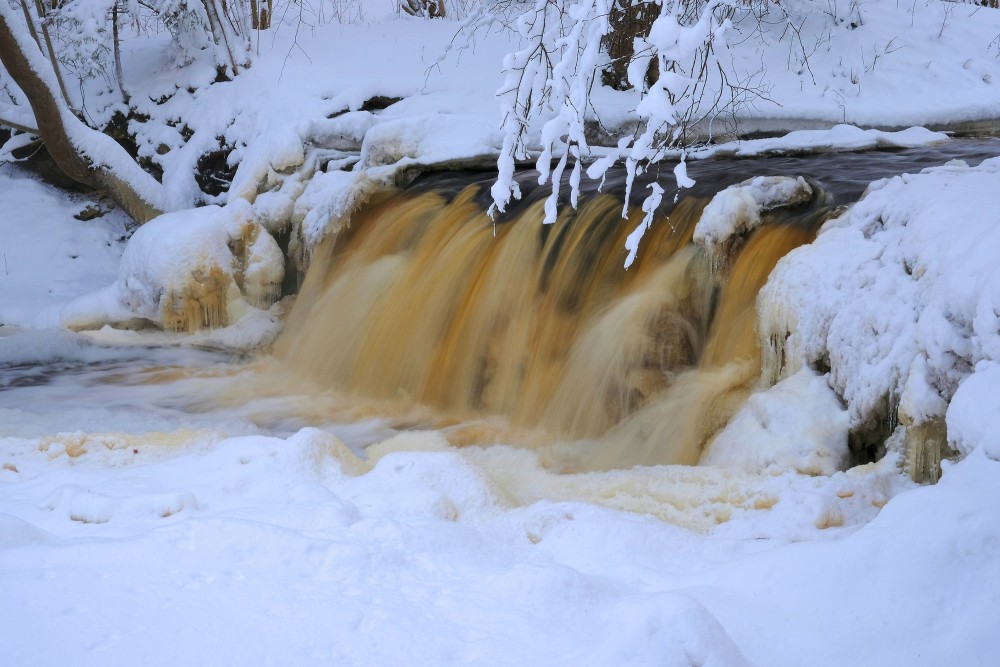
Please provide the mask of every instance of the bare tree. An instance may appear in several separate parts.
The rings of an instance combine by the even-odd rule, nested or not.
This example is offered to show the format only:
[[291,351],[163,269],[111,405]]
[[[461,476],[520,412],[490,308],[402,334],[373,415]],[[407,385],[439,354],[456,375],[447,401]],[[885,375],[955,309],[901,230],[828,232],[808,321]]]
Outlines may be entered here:
[[123,148],[108,136],[87,126],[74,114],[61,94],[53,65],[42,51],[29,30],[25,18],[17,15],[5,1],[0,1],[0,63],[27,97],[36,121],[38,133],[59,169],[74,181],[104,192],[135,220],[144,222],[161,213],[166,207],[167,198],[163,186],[138,166]]

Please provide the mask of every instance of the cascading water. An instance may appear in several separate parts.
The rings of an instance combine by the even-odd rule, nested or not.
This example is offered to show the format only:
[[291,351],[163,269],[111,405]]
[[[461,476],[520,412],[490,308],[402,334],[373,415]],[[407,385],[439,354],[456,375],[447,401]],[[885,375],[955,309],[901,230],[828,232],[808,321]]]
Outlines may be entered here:
[[[408,449],[436,450],[463,444],[503,444],[536,448],[470,447],[458,454],[484,472],[511,507],[546,499],[590,502],[659,518],[703,531],[744,512],[766,511],[778,501],[771,475],[716,465],[641,468],[562,475],[553,472],[627,467],[636,463],[695,462],[704,443],[723,425],[742,402],[760,373],[764,384],[789,374],[781,362],[787,322],[780,303],[761,304],[764,349],[757,351],[755,296],[779,257],[810,238],[830,206],[853,202],[877,178],[962,158],[973,160],[997,153],[995,142],[957,142],[939,147],[900,151],[703,162],[688,167],[699,183],[646,234],[636,265],[624,272],[624,239],[635,223],[620,219],[620,202],[609,195],[587,193],[577,214],[565,209],[556,226],[542,227],[538,192],[528,195],[495,230],[483,214],[490,175],[440,174],[372,198],[341,233],[314,250],[313,261],[275,356],[235,362],[228,354],[137,347],[158,339],[105,329],[85,335],[0,330],[8,343],[0,369],[0,406],[8,435],[33,438],[69,432],[52,441],[52,447],[130,450],[137,432],[144,442],[201,442],[249,432],[288,437],[309,425],[340,438],[357,456],[342,450],[336,456],[351,474],[370,469],[388,454]],[[767,212],[760,227],[724,244],[724,256],[690,242],[703,203],[721,190],[754,175],[806,175],[819,195],[799,208]],[[801,491],[816,510],[816,527],[841,526],[845,502],[860,512],[878,510],[887,500],[886,467],[866,466],[828,479],[819,503],[812,481]],[[267,304],[277,291],[277,278],[233,270],[245,298]],[[911,425],[914,452],[933,454],[944,433],[933,423]],[[229,249],[236,261],[253,255],[253,236],[237,235]],[[190,318],[205,317],[207,301],[196,291]],[[752,450],[755,444],[738,430],[728,445]],[[882,444],[885,429],[877,425],[861,442]],[[936,459],[916,456],[914,470],[933,470]],[[769,399],[787,400],[788,390]],[[415,427],[430,432],[397,433]]]
[[[159,362],[85,366],[71,373],[47,362],[25,379],[17,366],[0,368],[0,407],[68,414],[88,406],[138,413],[206,414],[286,436],[307,425],[330,430],[361,454],[362,449],[391,435],[394,429],[436,428],[454,445],[499,443],[534,446],[544,464],[556,470],[601,469],[647,463],[692,463],[755,386],[763,356],[763,385],[780,379],[785,332],[770,303],[764,311],[769,341],[758,351],[756,294],[781,256],[811,237],[831,206],[854,202],[873,179],[961,158],[973,160],[997,153],[989,142],[956,143],[904,151],[698,162],[688,167],[698,184],[655,221],[642,243],[637,263],[625,272],[623,243],[636,220],[622,221],[620,200],[608,194],[586,193],[577,212],[565,207],[555,226],[541,225],[541,192],[522,182],[525,198],[494,227],[484,215],[490,174],[446,173],[424,178],[406,189],[381,192],[364,205],[346,228],[313,250],[311,265],[275,354],[248,364],[161,368]],[[810,202],[764,213],[762,225],[709,251],[691,241],[702,207],[718,192],[753,175],[808,176],[816,194]],[[235,234],[229,249],[237,264],[233,275],[246,299],[266,305],[277,295],[279,277],[241,272],[239,262],[255,254],[253,234]],[[199,307],[177,312],[178,329],[210,325],[212,303],[200,291],[184,302]],[[888,433],[880,425],[856,438],[864,447],[877,448]],[[97,339],[133,343],[129,334],[101,331]],[[621,186],[610,178],[604,189],[621,192]]]
[[655,221],[631,270],[623,270],[621,249],[632,225],[621,220],[621,201],[606,194],[590,194],[575,212],[567,207],[553,226],[540,225],[542,201],[527,201],[494,228],[485,217],[477,186],[434,189],[433,182],[421,192],[382,192],[356,215],[349,228],[326,239],[313,253],[312,263],[275,354],[293,370],[331,386],[365,396],[426,404],[458,418],[500,414],[516,427],[532,429],[542,441],[592,441],[563,467],[607,468],[644,463],[696,463],[702,447],[741,404],[760,368],[755,329],[755,297],[776,262],[791,249],[810,240],[829,207],[817,196],[812,203],[767,214],[763,226],[734,244],[720,271],[705,249],[690,242],[707,198],[688,196]]

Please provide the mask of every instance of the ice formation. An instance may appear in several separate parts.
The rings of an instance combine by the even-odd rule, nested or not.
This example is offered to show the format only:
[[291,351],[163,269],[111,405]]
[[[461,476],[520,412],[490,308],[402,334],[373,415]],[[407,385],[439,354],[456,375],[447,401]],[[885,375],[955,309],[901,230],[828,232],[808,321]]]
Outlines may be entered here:
[[803,474],[830,475],[844,468],[848,459],[848,418],[837,397],[829,387],[825,376],[818,375],[806,368],[777,384],[769,391],[754,394],[710,445],[700,462],[704,464],[741,467],[753,472],[775,469],[793,469]]
[[906,446],[919,467],[941,453],[911,450],[944,446],[943,421],[946,415],[951,441],[965,451],[971,446],[964,436],[979,427],[968,425],[974,418],[963,400],[953,412],[947,406],[962,383],[1000,358],[1000,272],[993,249],[1000,241],[992,198],[1000,187],[1000,159],[990,159],[975,168],[959,162],[873,183],[862,200],[840,218],[828,222],[813,244],[795,250],[779,263],[759,298],[760,337],[765,356],[765,378],[771,382],[791,376],[803,368],[830,369],[829,384],[846,403],[852,433],[864,440],[866,432],[883,440],[897,423],[906,428]]

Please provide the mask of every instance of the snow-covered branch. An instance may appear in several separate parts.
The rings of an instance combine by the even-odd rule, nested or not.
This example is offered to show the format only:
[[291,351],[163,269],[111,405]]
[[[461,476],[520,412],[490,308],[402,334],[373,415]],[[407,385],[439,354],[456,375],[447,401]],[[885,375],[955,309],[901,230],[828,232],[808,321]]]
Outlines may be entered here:
[[[517,162],[529,158],[529,147],[541,150],[536,161],[540,184],[551,182],[552,192],[545,205],[545,223],[556,220],[562,176],[572,159],[569,181],[571,206],[577,203],[583,161],[592,157],[584,129],[591,109],[591,95],[598,71],[609,63],[601,49],[610,30],[609,16],[617,0],[537,0],[532,8],[522,14],[516,23],[525,47],[508,55],[504,63],[505,81],[499,92],[504,143],[498,162],[499,175],[493,187],[491,214],[504,211],[511,199],[521,195],[513,176]],[[588,167],[588,176],[599,180],[614,163],[623,162],[627,172],[627,190],[623,216],[627,217],[629,196],[635,177],[673,150],[691,145],[691,126],[713,119],[744,99],[735,75],[727,70],[717,55],[726,49],[725,34],[731,27],[731,18],[742,5],[733,0],[635,0],[636,4],[659,5],[658,14],[647,35],[635,35],[635,55],[627,67],[628,79],[636,94],[634,134],[620,139],[618,147]],[[642,229],[648,226],[663,191],[655,189],[643,206],[646,216],[631,238],[636,246]],[[691,182],[681,168],[677,185],[684,188]]]

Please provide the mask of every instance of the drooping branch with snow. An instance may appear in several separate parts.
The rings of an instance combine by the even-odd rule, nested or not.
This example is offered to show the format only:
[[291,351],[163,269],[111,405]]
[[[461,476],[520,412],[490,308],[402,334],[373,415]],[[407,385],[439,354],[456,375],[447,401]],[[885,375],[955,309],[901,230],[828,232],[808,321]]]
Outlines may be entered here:
[[[563,172],[573,160],[569,180],[571,206],[577,203],[583,162],[594,157],[586,137],[586,123],[594,116],[590,102],[598,71],[609,63],[601,47],[610,30],[609,15],[615,2],[625,3],[629,0],[539,0],[516,20],[525,47],[508,55],[504,63],[505,82],[499,92],[504,142],[498,162],[499,175],[492,189],[494,203],[490,213],[502,212],[513,198],[519,198],[520,191],[513,177],[517,162],[526,160],[533,149],[539,151],[536,163],[540,184],[551,183],[552,191],[545,205],[545,223],[556,220]],[[626,201],[622,216],[627,217],[632,183],[648,166],[704,137],[711,121],[747,100],[748,91],[719,56],[726,50],[725,37],[737,12],[751,13],[750,5],[730,0],[634,0],[635,4],[658,5],[659,13],[647,34],[635,36],[635,54],[628,66],[628,80],[635,92],[634,131],[586,169],[589,177],[599,180],[612,165],[621,162],[627,171]],[[642,208],[647,215],[630,238],[635,248],[663,192],[654,190]],[[687,187],[690,182],[683,168],[678,170],[678,187]]]
[[[583,127],[595,74],[601,62],[600,41],[608,31],[609,0],[586,0],[579,2],[564,0],[537,0],[534,6],[519,17],[515,25],[527,46],[507,56],[504,63],[505,81],[498,94],[501,108],[504,143],[498,162],[498,178],[492,189],[495,210],[503,211],[512,198],[520,198],[519,188],[513,178],[516,162],[527,159],[533,132],[532,123],[538,119],[546,119],[536,139],[543,150],[536,163],[541,184],[552,180],[553,192],[546,204],[546,223],[555,221],[560,181],[570,155],[574,156],[574,166],[570,176],[572,204],[576,204],[581,168],[580,157],[590,154]],[[550,167],[554,156],[559,160],[554,168]]]

